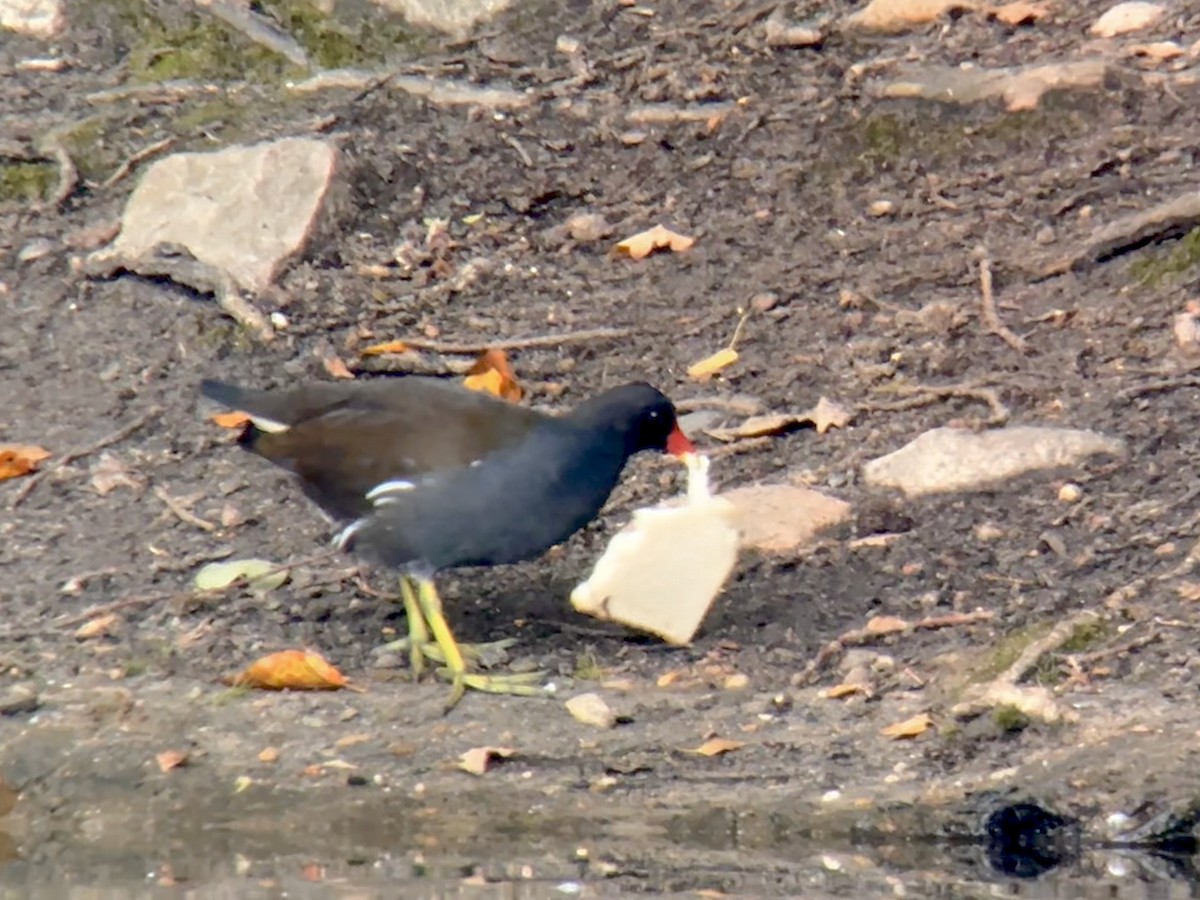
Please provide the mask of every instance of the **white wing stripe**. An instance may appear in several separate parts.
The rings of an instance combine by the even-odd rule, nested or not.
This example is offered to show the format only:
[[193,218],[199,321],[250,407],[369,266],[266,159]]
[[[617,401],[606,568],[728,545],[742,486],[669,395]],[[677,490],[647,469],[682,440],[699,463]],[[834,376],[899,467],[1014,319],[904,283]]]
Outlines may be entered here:
[[392,502],[397,498],[389,495],[397,494],[413,490],[416,486],[412,481],[397,479],[384,482],[371,489],[366,495],[366,499],[378,506]]

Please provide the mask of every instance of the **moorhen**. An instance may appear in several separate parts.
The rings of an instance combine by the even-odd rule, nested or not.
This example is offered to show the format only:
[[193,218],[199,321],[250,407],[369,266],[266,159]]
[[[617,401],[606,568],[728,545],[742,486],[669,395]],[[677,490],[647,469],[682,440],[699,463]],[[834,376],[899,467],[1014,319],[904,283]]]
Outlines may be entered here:
[[400,584],[409,624],[408,646],[415,674],[421,675],[424,655],[441,658],[453,686],[447,708],[453,707],[468,688],[497,693],[535,694],[538,675],[485,675],[468,672],[462,652],[447,623],[432,579],[437,570],[461,566],[488,566],[532,559],[594,520],[614,488],[629,457],[643,450],[656,450],[683,458],[694,449],[679,427],[671,401],[647,383],[633,383],[608,390],[557,418],[437,379],[411,376],[364,382],[315,383],[291,389],[253,390],[206,379],[200,389],[205,396],[250,417],[239,440],[243,447],[296,474],[305,494],[342,526],[334,541],[342,548],[401,571]]

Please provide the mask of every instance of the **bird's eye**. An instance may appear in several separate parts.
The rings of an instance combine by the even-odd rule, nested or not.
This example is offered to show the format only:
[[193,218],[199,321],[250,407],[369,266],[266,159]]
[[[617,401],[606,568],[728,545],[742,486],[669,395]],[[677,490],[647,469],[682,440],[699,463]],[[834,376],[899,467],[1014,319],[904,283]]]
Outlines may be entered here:
[[657,410],[653,410],[649,412],[649,417],[652,418],[656,418],[659,416],[659,412]]

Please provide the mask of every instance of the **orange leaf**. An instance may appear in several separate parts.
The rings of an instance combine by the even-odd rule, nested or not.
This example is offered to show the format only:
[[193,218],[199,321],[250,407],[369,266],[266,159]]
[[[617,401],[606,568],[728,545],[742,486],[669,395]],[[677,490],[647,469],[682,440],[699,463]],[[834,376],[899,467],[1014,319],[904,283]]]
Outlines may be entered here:
[[274,690],[331,690],[349,686],[347,678],[316,652],[304,650],[287,650],[268,655],[259,659],[231,680],[232,685]]
[[351,380],[355,377],[346,364],[339,356],[333,355],[322,357],[322,363],[326,372],[333,378]]
[[390,353],[402,353],[407,352],[408,348],[404,341],[395,340],[368,346],[361,351],[361,356],[368,356],[385,354]]
[[723,738],[716,737],[708,739],[698,747],[692,749],[687,752],[709,757],[721,755],[740,748],[744,746],[744,742]]
[[458,767],[463,770],[476,775],[481,775],[486,772],[492,759],[508,759],[517,753],[514,749],[506,747],[484,746],[471,749],[460,755]]
[[874,616],[867,621],[866,630],[868,634],[879,636],[902,632],[908,629],[909,625],[906,621],[900,618],[891,616]]
[[167,750],[157,754],[155,758],[160,770],[164,773],[168,772],[177,767],[185,766],[188,762],[188,758],[186,754],[177,750]]
[[700,380],[709,378],[722,369],[738,361],[739,355],[732,347],[726,347],[690,366],[687,370],[689,377]]
[[933,723],[928,713],[921,713],[906,720],[881,728],[881,734],[896,740],[917,737],[932,727]]
[[238,411],[230,411],[228,412],[216,413],[211,416],[211,420],[220,427],[230,429],[237,429],[246,425],[250,420],[249,416],[245,413]]
[[9,444],[0,444],[0,480],[4,480],[28,475],[36,470],[41,462],[50,456],[49,450],[33,445]]
[[519,401],[523,395],[523,390],[517,382],[509,365],[504,351],[496,348],[491,348],[482,352],[462,382],[467,389],[483,392],[513,402]]
[[641,260],[658,249],[668,249],[674,252],[684,252],[691,248],[696,239],[673,232],[660,224],[631,236],[617,243],[614,249],[615,256],[625,255],[635,260]]

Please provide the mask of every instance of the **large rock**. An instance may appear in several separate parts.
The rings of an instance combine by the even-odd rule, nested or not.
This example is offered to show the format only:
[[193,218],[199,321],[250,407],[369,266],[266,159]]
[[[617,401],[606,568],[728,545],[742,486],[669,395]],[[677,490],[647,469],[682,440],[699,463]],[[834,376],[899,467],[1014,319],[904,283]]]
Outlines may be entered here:
[[49,40],[57,36],[65,29],[67,22],[63,0],[0,0],[0,28],[10,30],[44,40]]
[[996,430],[979,432],[943,427],[926,432],[899,450],[869,462],[862,469],[867,484],[897,488],[910,496],[962,490],[982,489],[1028,472],[1074,466],[1095,454],[1124,455],[1125,447],[1122,441],[1091,431],[1052,427],[1016,426]]
[[227,273],[238,287],[258,293],[270,285],[289,261],[302,253],[316,231],[332,212],[330,200],[340,153],[332,144],[319,140],[292,138],[250,146],[238,146],[207,153],[177,153],[156,163],[147,170],[125,207],[121,232],[113,244],[93,257],[98,262],[108,258],[137,259],[164,243],[181,245],[201,262]]

